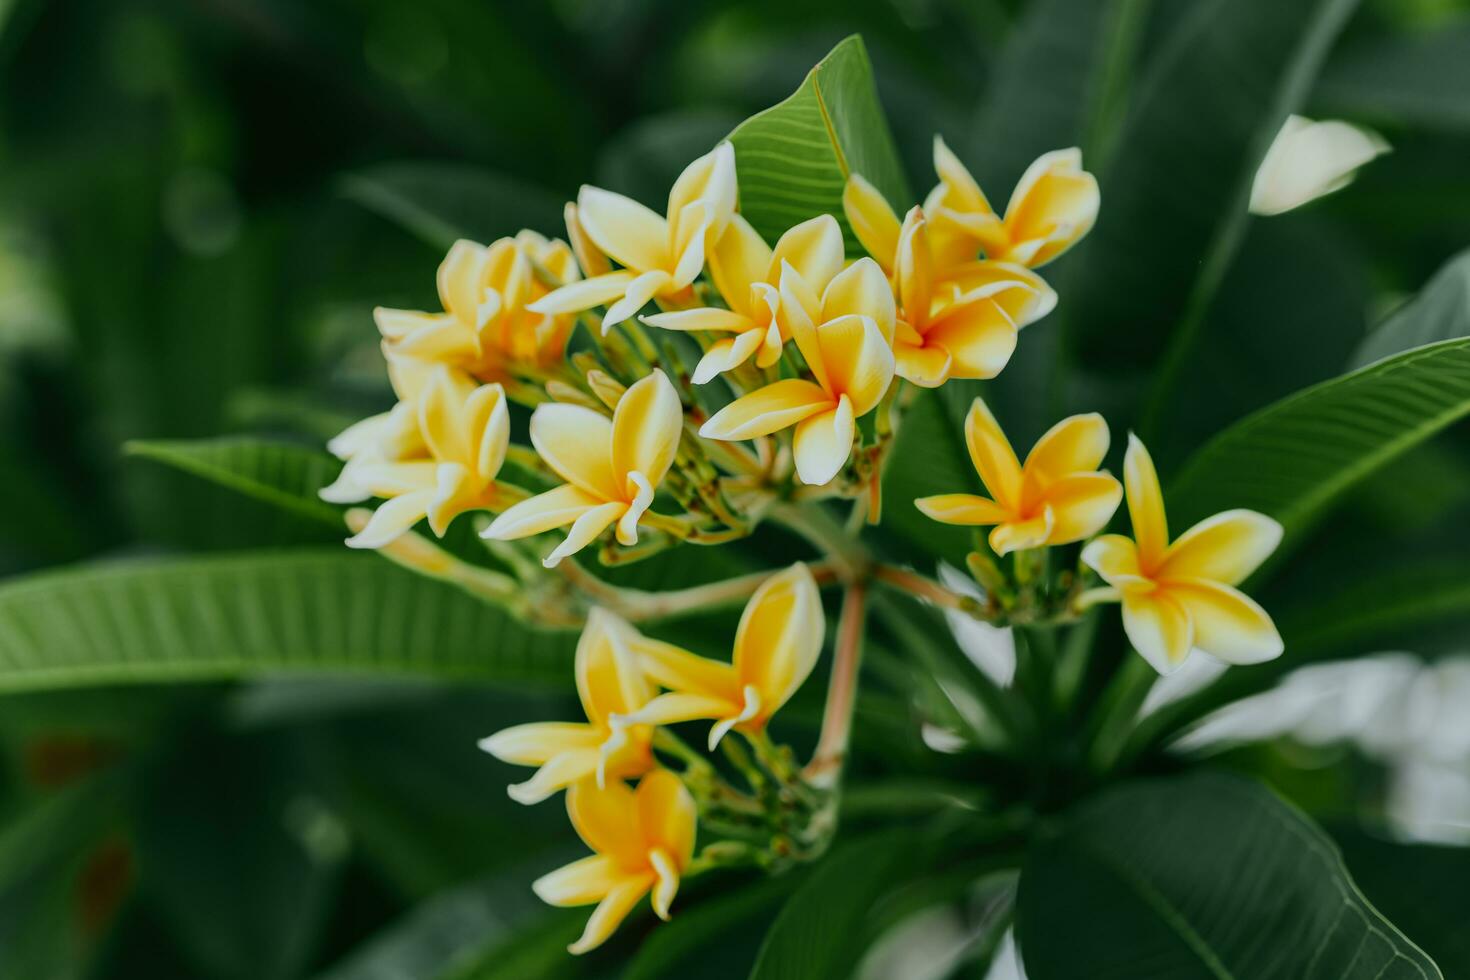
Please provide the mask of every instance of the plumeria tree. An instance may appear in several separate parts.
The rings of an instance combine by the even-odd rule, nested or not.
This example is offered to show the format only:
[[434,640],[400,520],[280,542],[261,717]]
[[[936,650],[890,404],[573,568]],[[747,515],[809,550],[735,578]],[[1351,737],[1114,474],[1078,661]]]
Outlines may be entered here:
[[[137,451],[322,524],[346,545],[149,569],[109,568],[0,588],[0,652],[38,678],[219,679],[266,670],[407,672],[491,681],[512,694],[453,745],[484,750],[458,778],[506,786],[509,817],[489,833],[524,859],[496,883],[568,913],[514,907],[503,935],[460,965],[441,958],[412,976],[863,977],[923,976],[1440,978],[1446,935],[1377,891],[1366,897],[1327,830],[1272,788],[1266,767],[1202,765],[1201,734],[1231,728],[1215,711],[1272,688],[1286,670],[1466,607],[1462,574],[1355,591],[1354,557],[1294,563],[1339,497],[1470,412],[1470,321],[1463,256],[1370,334],[1340,373],[1200,434],[1171,422],[1218,351],[1211,315],[1251,215],[1278,215],[1343,187],[1388,145],[1364,128],[1292,116],[1349,3],[1253,4],[1237,23],[1184,13],[1126,113],[1113,90],[1140,11],[1122,3],[1104,50],[1079,52],[1075,118],[1056,122],[1028,104],[1024,157],[957,132],[933,133],[918,194],[880,107],[863,42],[849,37],[815,66],[792,97],[695,146],[645,200],[586,184],[552,224],[477,239],[455,232],[453,200],[435,218],[437,308],[372,310],[391,398],[316,448],[256,441],[140,444]],[[1042,2],[1007,71],[1018,77],[1087,5]],[[412,811],[366,825],[406,867],[436,824]],[[295,799],[285,811],[299,837],[324,854],[344,846],[336,816]],[[371,199],[421,228],[436,203],[384,178]],[[231,707],[240,726],[301,708],[265,695]],[[1180,86],[1213,124],[1175,141]],[[949,918],[944,944],[904,933],[939,908]],[[1135,236],[1130,217],[1168,212],[1168,238]]]

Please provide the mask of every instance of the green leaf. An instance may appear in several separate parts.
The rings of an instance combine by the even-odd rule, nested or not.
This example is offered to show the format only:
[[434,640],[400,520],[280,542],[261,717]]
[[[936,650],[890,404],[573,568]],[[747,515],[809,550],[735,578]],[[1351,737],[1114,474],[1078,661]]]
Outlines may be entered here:
[[1470,929],[1466,929],[1466,910],[1470,908],[1470,848],[1391,842],[1352,828],[1333,828],[1333,835],[1353,876],[1366,896],[1428,953],[1449,977],[1470,976]]
[[800,87],[789,98],[741,123],[728,135],[735,148],[742,215],[771,243],[796,223],[821,214],[835,215],[847,234],[849,252],[860,249],[845,220],[841,197],[849,174],[858,173],[875,185],[896,208],[903,209],[911,202],[910,194],[876,90],[868,55],[861,39],[856,34],[842,41],[810,71]]
[[674,980],[695,975],[707,980],[727,977],[733,980],[746,977],[762,935],[784,900],[802,879],[800,875],[790,874],[766,880],[733,885],[727,893],[708,896],[687,908],[677,908],[671,921],[658,926],[640,947],[621,980]]
[[268,671],[372,673],[566,685],[571,675],[571,643],[566,634],[530,630],[498,608],[476,600],[454,588],[404,571],[375,556],[308,550],[188,559],[152,559],[98,565],[33,577],[0,586],[0,691],[122,683],[198,681],[256,675]]
[[951,413],[941,392],[920,389],[902,415],[890,457],[883,473],[882,532],[896,535],[918,546],[926,559],[937,555],[961,568],[972,543],[969,530],[942,524],[922,514],[913,503],[916,498],[942,493],[983,492],[967,450],[962,428],[963,412]]
[[1470,129],[1470,51],[1470,19],[1462,17],[1457,22],[1437,30],[1396,34],[1379,33],[1334,57],[1324,71],[1313,100],[1320,111],[1353,119],[1463,132]]
[[125,453],[168,465],[237,491],[250,497],[339,529],[343,526],[340,509],[321,500],[316,492],[333,481],[342,464],[325,453],[292,443],[271,441],[248,437],[223,437],[212,439],[165,441],[133,441],[124,446]]
[[749,980],[842,980],[850,975],[872,935],[863,928],[873,907],[896,881],[915,845],[910,833],[894,833],[849,843],[826,858],[788,901],[764,941]]
[[1063,298],[1072,346],[1084,364],[1137,365],[1151,363],[1174,335],[1174,349],[1186,348],[1229,265],[1244,232],[1251,183],[1260,162],[1287,115],[1302,103],[1329,47],[1357,0],[1205,0],[1189,7],[1132,95],[1133,109],[1118,135],[1118,151],[1101,170],[1102,204],[1098,222],[1073,261],[1079,267]]
[[1290,537],[1299,535],[1338,495],[1365,477],[1470,412],[1470,338],[1461,337],[1409,351],[1295,394],[1241,421],[1215,438],[1193,456],[1168,493],[1172,519],[1180,530],[1210,514],[1236,507],[1256,509],[1281,521]]
[[1394,313],[1365,339],[1354,354],[1350,363],[1352,367],[1361,367],[1400,352],[1439,341],[1470,335],[1470,250],[1466,250],[1447,262],[1415,297]]
[[343,195],[398,225],[436,249],[447,250],[457,239],[466,238],[485,243],[527,228],[549,235],[561,233],[563,202],[549,192],[470,165],[443,162],[387,163],[342,178]]
[[1435,963],[1362,898],[1330,840],[1303,815],[1259,784],[1217,774],[1202,773],[1173,779],[1126,784],[1082,805],[1067,818],[1057,834],[1034,848],[1023,870],[1018,903],[1018,933],[1028,975],[1034,980],[1125,977],[1129,980],[1426,980],[1443,978]]

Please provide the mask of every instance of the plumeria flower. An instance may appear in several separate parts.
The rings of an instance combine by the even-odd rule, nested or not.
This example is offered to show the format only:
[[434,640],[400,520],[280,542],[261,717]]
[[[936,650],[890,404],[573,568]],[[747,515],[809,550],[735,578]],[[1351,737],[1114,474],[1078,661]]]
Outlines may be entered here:
[[647,641],[637,646],[644,675],[668,690],[629,715],[614,719],[614,725],[666,725],[700,719],[716,721],[708,736],[711,751],[733,727],[752,733],[762,730],[771,716],[792,696],[810,674],[820,654],[826,627],[817,585],[806,565],[798,563],[764,581],[746,606],[736,632],[732,664],[704,658],[670,644]]
[[662,768],[644,775],[635,792],[619,780],[600,787],[590,780],[572,786],[567,795],[568,814],[578,836],[596,853],[550,873],[532,883],[535,894],[550,905],[565,907],[598,903],[580,938],[568,948],[573,955],[588,952],[605,942],[644,896],[650,894],[654,911],[666,921],[681,878],[692,860],[697,828],[696,802],[677,776]]
[[651,727],[625,724],[614,730],[609,719],[639,710],[655,695],[638,662],[635,646],[644,640],[634,627],[605,609],[593,608],[589,614],[575,654],[576,686],[587,722],[534,722],[505,729],[480,741],[479,747],[504,762],[540,767],[530,780],[508,787],[509,796],[527,805],[545,800],[559,790],[592,776],[600,786],[611,780],[639,777],[654,767]]
[[751,439],[795,426],[794,455],[798,478],[806,484],[823,485],[835,477],[850,456],[856,429],[855,420],[877,407],[894,376],[893,333],[896,312],[891,291],[879,267],[870,259],[861,259],[833,278],[819,297],[792,266],[784,264],[781,279],[781,316],[815,380],[783,379],[758,389],[727,405],[702,425],[701,437],[731,441]]
[[1021,464],[996,420],[981,399],[976,398],[967,417],[965,429],[971,460],[991,498],[961,492],[915,499],[915,506],[934,520],[955,525],[994,526],[989,535],[990,546],[999,556],[1018,550],[1070,543],[1093,536],[1108,523],[1122,499],[1123,489],[1112,475],[1097,470],[1110,445],[1107,423],[1096,413],[1065,418],[1044,434]]
[[780,303],[779,282],[783,264],[791,266],[814,290],[823,290],[844,267],[844,247],[840,226],[831,215],[821,215],[787,230],[772,250],[742,216],[736,214],[711,252],[709,261],[712,279],[729,309],[708,308],[663,313],[641,318],[650,325],[672,330],[725,332],[732,335],[713,342],[693,372],[693,383],[704,384],[719,374],[740,366],[754,355],[757,367],[769,367],[780,358],[785,339],[779,317]]
[[565,286],[529,305],[531,311],[544,314],[574,313],[611,303],[602,322],[603,332],[634,314],[653,299],[681,301],[705,266],[707,249],[717,241],[733,214],[736,202],[735,156],[731,143],[722,141],[714,150],[689,164],[670,191],[666,218],[627,197],[591,186],[581,187],[574,219],[596,250],[618,262],[623,268]]
[[1123,470],[1134,540],[1116,534],[1097,538],[1084,548],[1082,557],[1115,591],[1121,602],[1125,630],[1133,646],[1160,674],[1175,670],[1195,647],[1228,664],[1252,664],[1275,658],[1283,652],[1283,642],[1267,612],[1236,588],[1274,551],[1283,533],[1281,525],[1263,514],[1243,509],[1227,511],[1201,521],[1170,544],[1163,499],[1153,461],[1141,441],[1131,436]]
[[662,371],[656,370],[627,389],[618,402],[611,421],[595,410],[577,404],[545,403],[533,411],[529,436],[540,457],[567,483],[509,507],[483,533],[484,538],[513,540],[571,524],[567,537],[543,562],[548,568],[589,544],[615,522],[617,540],[626,546],[637,543],[639,522],[651,504],[656,490],[674,460],[683,426],[683,409],[678,394]]
[[574,321],[568,316],[529,312],[527,305],[549,292],[534,274],[536,264],[562,283],[580,278],[575,259],[566,243],[547,239],[532,231],[522,231],[514,238],[503,238],[486,247],[468,240],[457,240],[438,269],[437,283],[444,312],[435,313],[379,308],[373,312],[386,348],[401,371],[406,360],[447,364],[483,380],[503,379],[507,364],[522,363],[545,368],[561,360]]
[[1337,120],[1316,121],[1296,115],[1290,115],[1265,155],[1253,181],[1249,210],[1257,215],[1275,215],[1288,211],[1340,189],[1352,181],[1360,167],[1390,150],[1389,144],[1375,132]]
[[986,379],[998,376],[1014,352],[1019,328],[1048,313],[1056,302],[1055,293],[1032,271],[1010,263],[974,262],[955,268],[944,282],[936,282],[936,265],[924,210],[916,205],[906,216],[898,242],[893,276],[902,308],[894,339],[897,375],[922,386],[935,388],[951,378]]
[[351,458],[337,482],[321,491],[323,499],[346,504],[374,497],[386,498],[363,530],[346,542],[352,548],[379,548],[393,541],[427,516],[433,533],[442,537],[453,518],[470,510],[500,509],[508,500],[496,479],[505,458],[509,441],[509,416],[504,392],[498,383],[477,386],[465,375],[440,366],[417,403],[417,422],[426,450],[425,457],[393,460],[370,454]]

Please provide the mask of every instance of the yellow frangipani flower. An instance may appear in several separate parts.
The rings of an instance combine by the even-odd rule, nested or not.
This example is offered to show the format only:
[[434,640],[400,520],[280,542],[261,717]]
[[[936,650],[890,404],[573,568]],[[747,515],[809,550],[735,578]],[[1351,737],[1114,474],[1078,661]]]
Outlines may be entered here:
[[392,369],[400,373],[423,363],[439,363],[463,370],[481,380],[504,379],[507,365],[517,363],[545,368],[561,360],[574,322],[570,316],[530,312],[528,304],[548,293],[548,289],[535,275],[536,264],[563,283],[580,278],[572,251],[565,242],[550,240],[528,230],[485,246],[464,239],[455,243],[438,269],[437,283],[444,312],[435,314],[378,307],[374,313]]
[[453,518],[470,510],[497,509],[505,502],[496,479],[506,455],[509,439],[509,416],[504,392],[498,383],[477,386],[464,374],[439,365],[417,403],[417,423],[427,454],[421,458],[389,459],[369,452],[351,458],[336,482],[319,493],[324,499],[347,504],[375,497],[386,498],[360,533],[346,541],[351,548],[378,548],[390,543],[426,516],[434,533],[442,537]]
[[754,353],[757,367],[769,367],[779,359],[786,336],[781,325],[779,282],[783,264],[791,267],[815,290],[824,290],[844,265],[844,248],[840,226],[831,215],[820,215],[786,231],[772,250],[743,217],[736,213],[709,255],[711,278],[730,309],[707,308],[663,313],[642,318],[648,325],[670,330],[727,332],[734,336],[718,339],[708,349],[693,373],[692,381],[699,385],[746,362]]
[[509,507],[483,533],[484,537],[501,540],[517,539],[571,524],[567,538],[543,562],[548,568],[589,544],[615,522],[617,539],[626,546],[637,543],[639,521],[652,503],[656,489],[674,460],[683,426],[683,409],[678,394],[662,371],[656,370],[627,389],[618,402],[611,421],[593,409],[574,404],[548,403],[535,409],[530,424],[530,440],[543,460],[567,483]]
[[1082,560],[1099,574],[1121,598],[1124,628],[1133,646],[1159,673],[1168,673],[1181,665],[1194,647],[1231,664],[1251,664],[1271,659],[1283,653],[1283,642],[1267,612],[1236,588],[1273,552],[1283,535],[1281,525],[1266,515],[1243,509],[1227,511],[1201,521],[1170,544],[1163,499],[1153,462],[1142,442],[1131,436],[1123,472],[1134,539],[1109,534],[1089,543],[1083,550]]
[[620,781],[612,781],[601,787],[584,779],[567,792],[567,812],[578,835],[595,854],[547,874],[533,883],[535,894],[550,905],[566,907],[598,903],[580,938],[568,948],[573,955],[588,952],[605,942],[643,897],[651,892],[655,913],[666,920],[682,876],[692,860],[697,828],[697,811],[694,799],[676,775],[660,768],[644,775],[635,792]]
[[1019,328],[1046,314],[1055,304],[1055,293],[1032,271],[1009,263],[973,262],[952,268],[944,281],[936,281],[936,265],[924,210],[916,206],[907,214],[898,239],[894,275],[901,309],[894,340],[897,375],[923,387],[937,387],[952,378],[989,379],[999,374],[1014,352]]
[[856,430],[855,420],[877,407],[894,376],[894,357],[891,345],[895,320],[893,295],[877,264],[863,258],[833,278],[819,298],[790,264],[784,265],[781,280],[781,316],[815,380],[783,379],[748,393],[717,412],[699,429],[701,437],[731,441],[750,439],[795,426],[793,449],[798,479],[815,486],[829,482],[849,459]]
[[966,420],[966,438],[972,462],[992,498],[960,493],[918,498],[914,504],[931,519],[950,524],[984,526],[995,525],[989,536],[990,547],[998,554],[1083,540],[1102,530],[1119,506],[1123,491],[1115,477],[1097,470],[1110,445],[1107,423],[1097,414],[1077,415],[1061,421],[1044,434],[1021,464],[988,407],[977,397]]
[[640,710],[655,693],[642,671],[635,648],[643,639],[633,626],[606,610],[595,608],[590,611],[575,654],[576,687],[588,722],[545,722],[524,724],[505,729],[480,741],[479,747],[504,762],[541,767],[529,781],[508,787],[509,796],[525,805],[540,802],[561,789],[595,775],[597,783],[640,776],[653,768],[652,728],[640,725],[612,727],[610,718]]
[[624,267],[565,286],[528,305],[533,312],[548,314],[574,313],[611,303],[602,322],[602,332],[633,315],[653,299],[680,301],[690,294],[689,288],[705,267],[707,251],[719,238],[733,214],[736,202],[735,158],[732,144],[724,141],[713,150],[689,164],[670,191],[666,218],[623,195],[584,185],[579,194],[574,217],[577,225],[596,249]]
[[751,732],[761,731],[770,717],[792,696],[810,674],[820,654],[826,627],[817,584],[806,566],[798,563],[764,581],[746,606],[736,632],[732,664],[708,659],[669,644],[646,640],[637,646],[642,670],[650,680],[670,690],[652,699],[638,711],[614,719],[614,725],[633,724],[665,725],[700,719],[715,720],[708,739],[711,751],[732,727]]
[[1070,148],[1045,153],[1028,167],[1014,189],[1003,218],[997,215],[972,175],[937,135],[934,148],[935,166],[940,182],[925,201],[924,209],[948,237],[980,247],[991,260],[1014,262],[1034,269],[1051,261],[1080,240],[1094,225],[1101,197],[1094,176],[1082,169],[1081,150]]

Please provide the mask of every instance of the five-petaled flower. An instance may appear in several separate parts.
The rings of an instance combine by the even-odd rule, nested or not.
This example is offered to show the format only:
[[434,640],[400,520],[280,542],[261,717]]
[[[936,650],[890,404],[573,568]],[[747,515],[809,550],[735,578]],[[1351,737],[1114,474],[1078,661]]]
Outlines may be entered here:
[[615,522],[617,540],[626,546],[637,543],[639,522],[651,504],[656,490],[675,458],[683,425],[683,411],[679,396],[663,372],[656,370],[627,389],[617,404],[612,420],[591,408],[570,404],[543,404],[534,411],[530,425],[530,438],[540,457],[567,483],[507,508],[483,533],[486,538],[502,540],[521,538],[571,524],[567,538],[543,560],[548,568],[589,544]]
[[783,264],[780,282],[782,319],[815,381],[791,377],[760,387],[726,406],[705,422],[698,433],[705,438],[734,441],[755,438],[795,426],[793,449],[797,476],[803,483],[818,485],[830,482],[849,459],[856,431],[855,420],[877,407],[895,376],[892,343],[896,307],[885,277],[872,259],[861,259],[834,277],[819,296],[789,263]]
[[790,330],[781,324],[779,283],[782,264],[789,264],[813,290],[823,290],[843,268],[844,248],[840,226],[831,215],[820,215],[786,231],[772,250],[742,216],[736,214],[710,254],[710,275],[729,309],[709,308],[663,313],[642,318],[647,324],[665,329],[688,331],[712,331],[734,334],[711,343],[692,375],[693,383],[701,384],[746,362],[754,354],[757,367],[771,367],[780,357]]
[[634,712],[613,718],[613,725],[665,725],[701,719],[716,721],[708,736],[711,750],[733,727],[748,732],[761,731],[770,717],[794,694],[814,668],[822,647],[826,624],[816,583],[806,565],[799,563],[765,580],[746,606],[736,631],[732,664],[704,658],[670,644],[646,640],[638,645],[639,660],[646,677],[667,690]]
[[386,502],[377,507],[367,525],[346,543],[353,548],[380,548],[396,539],[426,516],[434,533],[442,537],[453,518],[470,510],[499,510],[508,500],[496,479],[505,458],[509,441],[509,417],[504,392],[498,383],[478,386],[465,374],[440,365],[434,369],[417,401],[416,417],[424,451],[421,457],[391,459],[366,449],[350,458],[336,482],[319,493],[331,502],[350,503],[374,497],[386,498]]
[[1135,649],[1161,674],[1177,669],[1195,648],[1230,664],[1251,664],[1271,659],[1283,653],[1283,642],[1267,612],[1236,588],[1274,551],[1282,536],[1281,524],[1263,514],[1243,509],[1227,511],[1202,520],[1170,544],[1162,495],[1153,462],[1141,441],[1132,436],[1125,458],[1124,478],[1134,539],[1108,534],[1089,543],[1083,550],[1083,561],[1099,573],[1121,600],[1124,628]]
[[736,202],[735,158],[732,144],[725,142],[689,164],[670,191],[666,218],[625,196],[590,186],[582,186],[575,211],[567,213],[580,229],[571,233],[575,239],[583,236],[602,253],[618,262],[624,268],[567,285],[528,305],[534,313],[578,313],[607,303],[602,332],[631,316],[653,299],[682,303],[690,295],[690,286],[704,269],[707,252],[719,238],[733,214]]
[[639,710],[655,695],[640,666],[636,647],[643,639],[632,626],[607,610],[594,608],[590,613],[577,647],[574,666],[577,690],[588,722],[538,722],[514,726],[480,740],[479,747],[504,762],[540,767],[530,780],[508,787],[509,796],[521,803],[534,804],[575,783],[594,775],[597,783],[640,776],[655,766],[651,749],[652,729],[642,725],[612,725],[611,718]]
[[996,554],[1079,541],[1096,534],[1108,523],[1121,501],[1123,489],[1112,475],[1097,470],[1110,445],[1107,423],[1096,413],[1065,418],[1044,434],[1021,464],[995,419],[981,399],[976,398],[966,420],[965,433],[972,462],[991,498],[961,492],[915,499],[916,506],[929,517],[948,524],[983,526],[995,525],[989,535],[989,544]]
[[543,901],[556,906],[579,906],[598,903],[580,938],[568,948],[577,955],[600,946],[650,891],[654,911],[665,920],[693,853],[697,828],[696,803],[679,778],[667,770],[655,769],[643,777],[635,792],[619,780],[611,780],[599,787],[594,780],[578,781],[567,793],[567,811],[578,836],[596,853],[550,873],[533,882],[533,890]]

